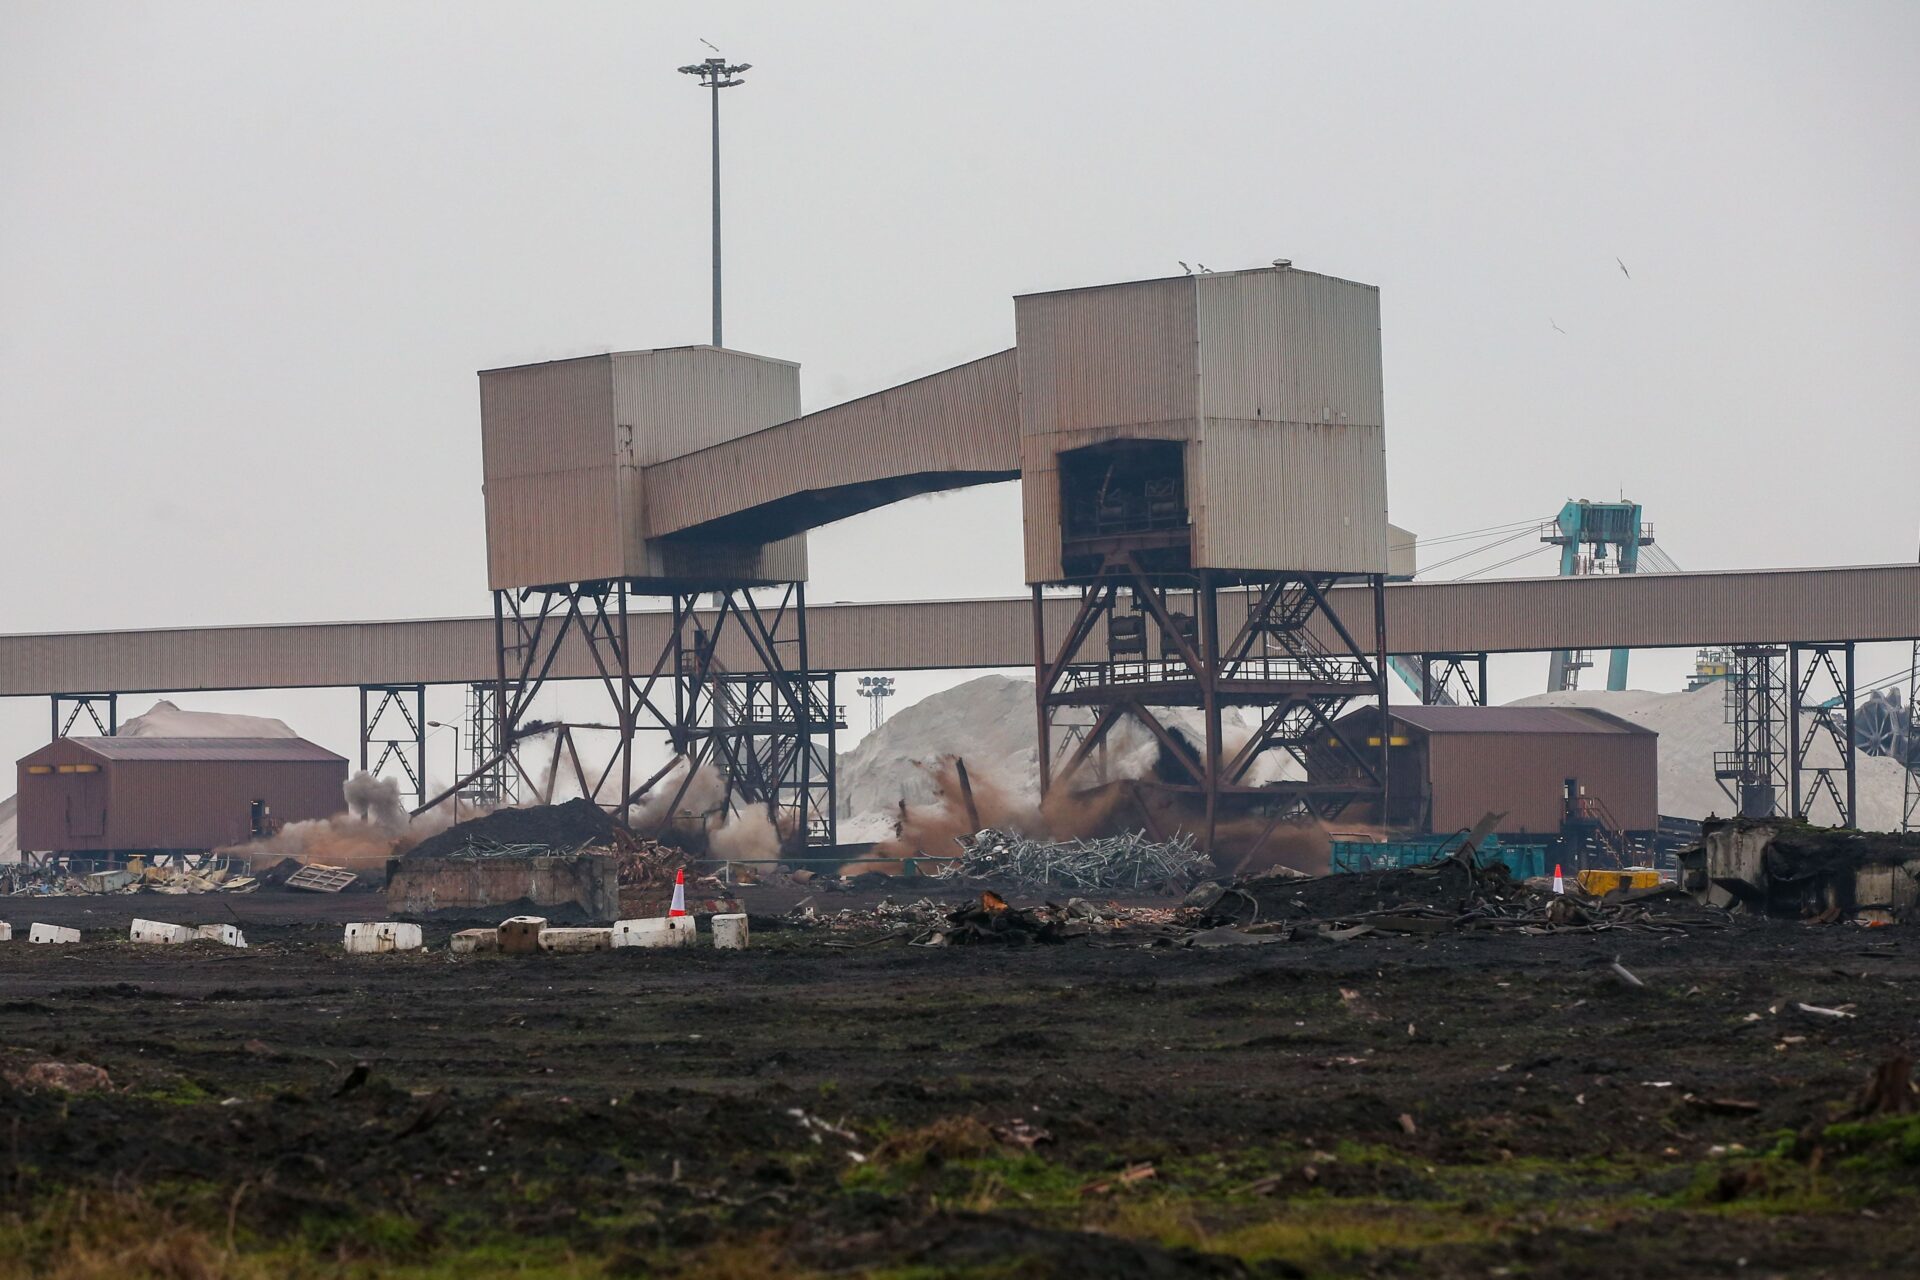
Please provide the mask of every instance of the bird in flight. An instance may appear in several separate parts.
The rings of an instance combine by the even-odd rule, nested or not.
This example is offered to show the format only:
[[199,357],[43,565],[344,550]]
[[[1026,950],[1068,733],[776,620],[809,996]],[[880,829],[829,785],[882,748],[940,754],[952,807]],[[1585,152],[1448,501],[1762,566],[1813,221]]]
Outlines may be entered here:
[[1567,332],[1556,323],[1551,316],[1549,319],[1550,326],[1556,331],[1564,335]]
[[1211,269],[1206,267],[1203,263],[1197,264],[1200,274],[1211,274],[1213,273]]
[[696,38],[705,46],[716,53],[720,52],[716,46],[703,38]]
[[1190,275],[1193,274],[1192,268],[1183,260],[1176,260],[1186,274]]
[[1618,257],[1616,257],[1616,262],[1625,277],[1631,280],[1631,276],[1623,261]]

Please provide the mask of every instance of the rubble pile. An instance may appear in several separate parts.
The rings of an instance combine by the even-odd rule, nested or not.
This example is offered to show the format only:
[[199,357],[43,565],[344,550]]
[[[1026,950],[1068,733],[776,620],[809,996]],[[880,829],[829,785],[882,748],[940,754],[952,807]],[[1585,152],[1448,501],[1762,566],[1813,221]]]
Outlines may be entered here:
[[1058,841],[1031,838],[989,828],[959,841],[961,855],[930,874],[945,879],[989,880],[1043,890],[1057,887],[1081,894],[1188,888],[1213,872],[1208,856],[1195,850],[1192,836],[1184,833],[1169,841],[1153,841],[1143,831],[1112,837]]
[[63,868],[35,868],[16,866],[0,870],[0,896],[21,897],[49,897],[134,894],[149,893],[176,895],[219,893],[242,894],[256,890],[262,881],[229,863],[215,862],[196,867],[151,866],[136,857],[124,868],[88,872]]
[[1704,823],[1700,843],[1681,852],[1681,882],[1700,902],[1769,914],[1886,924],[1920,913],[1920,834],[1877,833],[1818,827],[1799,821],[1734,819]]
[[561,804],[500,809],[450,827],[413,847],[405,856],[422,858],[528,856],[612,846],[624,830],[591,800],[582,797]]
[[1201,927],[1201,914],[1187,907],[1165,908],[1129,907],[1111,903],[1097,905],[1076,897],[1063,906],[1050,903],[1028,908],[1015,908],[997,894],[986,890],[977,899],[955,907],[943,906],[926,897],[909,903],[882,902],[863,909],[849,907],[833,913],[821,913],[808,898],[780,918],[786,926],[854,936],[825,945],[862,947],[896,939],[923,946],[963,945],[978,943],[1057,943],[1079,938],[1098,939],[1126,935],[1128,941],[1172,941]]

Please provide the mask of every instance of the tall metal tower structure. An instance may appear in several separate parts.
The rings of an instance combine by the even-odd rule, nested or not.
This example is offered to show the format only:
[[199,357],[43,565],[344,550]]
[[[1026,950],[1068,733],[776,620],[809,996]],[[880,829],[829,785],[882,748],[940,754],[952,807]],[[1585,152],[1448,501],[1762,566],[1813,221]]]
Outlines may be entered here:
[[1779,647],[1739,646],[1727,652],[1725,682],[1726,719],[1734,728],[1734,750],[1714,753],[1715,777],[1733,802],[1738,816],[1753,818],[1783,816],[1787,811],[1782,802],[1790,790],[1787,650]]
[[[1641,505],[1632,502],[1596,503],[1584,499],[1567,502],[1556,519],[1542,528],[1541,541],[1561,547],[1560,576],[1583,576],[1605,573],[1635,573],[1639,567],[1639,548],[1654,543],[1652,526],[1643,520]],[[1551,653],[1548,692],[1578,689],[1579,671],[1592,664],[1586,652],[1560,651]],[[1630,650],[1617,649],[1610,653],[1607,689],[1625,690]]]
[[698,63],[678,67],[681,73],[696,76],[701,87],[711,91],[712,117],[712,346],[723,346],[722,321],[721,183],[720,176],[720,90],[744,85],[741,75],[751,69],[751,64],[728,64],[723,57],[715,56]]

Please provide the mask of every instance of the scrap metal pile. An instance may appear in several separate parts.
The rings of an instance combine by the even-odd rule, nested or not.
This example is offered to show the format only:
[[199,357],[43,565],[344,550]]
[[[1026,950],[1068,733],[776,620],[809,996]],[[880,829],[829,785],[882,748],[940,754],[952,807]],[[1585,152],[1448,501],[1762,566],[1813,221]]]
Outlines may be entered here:
[[57,868],[11,867],[0,873],[0,896],[29,897],[50,897],[148,893],[175,895],[220,893],[243,894],[257,890],[261,881],[224,862],[210,862],[197,867],[150,866],[141,859],[132,859],[127,867],[92,872]]
[[933,873],[937,878],[1003,882],[1042,890],[1058,888],[1080,894],[1134,892],[1172,887],[1183,890],[1213,874],[1213,866],[1206,854],[1196,851],[1192,835],[1182,834],[1169,841],[1153,841],[1143,831],[1111,837],[1057,841],[1030,838],[989,828],[959,841],[961,855]]

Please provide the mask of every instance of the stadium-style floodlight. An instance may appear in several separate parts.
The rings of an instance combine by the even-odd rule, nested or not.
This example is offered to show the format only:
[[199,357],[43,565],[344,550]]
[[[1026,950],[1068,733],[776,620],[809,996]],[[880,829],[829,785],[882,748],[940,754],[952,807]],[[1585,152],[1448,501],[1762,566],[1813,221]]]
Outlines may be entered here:
[[713,323],[712,346],[722,346],[722,282],[719,91],[744,84],[740,76],[751,68],[751,64],[729,64],[721,57],[715,56],[698,63],[678,67],[681,73],[697,76],[700,87],[712,90],[712,301]]
[[884,721],[884,700],[894,692],[895,680],[890,676],[865,675],[858,678],[859,695],[871,699],[870,731],[876,731]]

